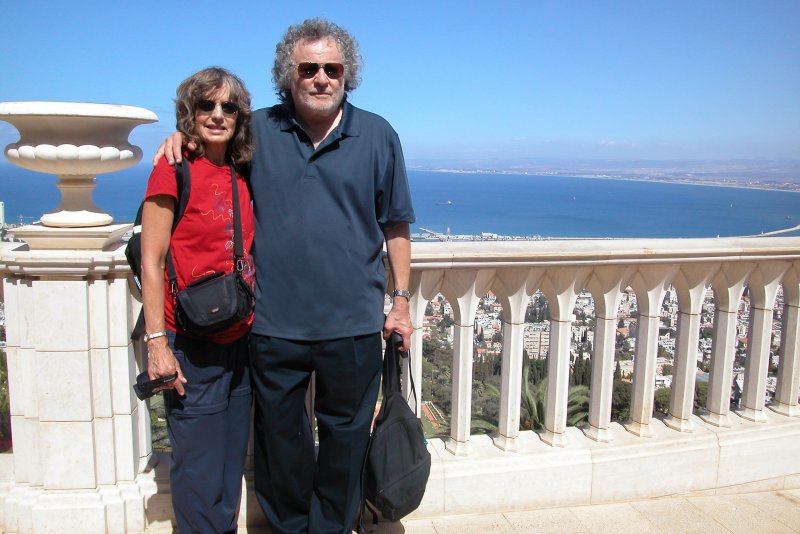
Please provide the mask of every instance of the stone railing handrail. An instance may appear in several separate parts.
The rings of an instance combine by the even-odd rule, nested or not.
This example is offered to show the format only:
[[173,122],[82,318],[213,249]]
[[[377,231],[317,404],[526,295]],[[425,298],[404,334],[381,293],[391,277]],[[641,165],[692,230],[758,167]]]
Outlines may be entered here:
[[800,238],[774,237],[728,237],[722,238],[666,239],[566,239],[470,241],[426,241],[412,242],[412,268],[416,270],[435,268],[464,268],[483,267],[489,264],[495,267],[538,266],[567,264],[574,265],[605,263],[629,264],[698,261],[732,261],[774,259],[797,259],[800,254]]

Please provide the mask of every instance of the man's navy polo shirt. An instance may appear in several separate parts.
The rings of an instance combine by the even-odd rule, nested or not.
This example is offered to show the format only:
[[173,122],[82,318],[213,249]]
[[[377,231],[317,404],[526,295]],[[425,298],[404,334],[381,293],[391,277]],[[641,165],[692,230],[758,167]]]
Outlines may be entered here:
[[250,166],[256,226],[253,250],[257,282],[254,333],[294,340],[322,340],[374,333],[382,329],[386,276],[382,256],[384,238],[382,227],[415,220],[401,146],[397,134],[383,118],[355,107],[345,101],[341,122],[315,150],[285,104],[255,111],[251,123],[257,150]]

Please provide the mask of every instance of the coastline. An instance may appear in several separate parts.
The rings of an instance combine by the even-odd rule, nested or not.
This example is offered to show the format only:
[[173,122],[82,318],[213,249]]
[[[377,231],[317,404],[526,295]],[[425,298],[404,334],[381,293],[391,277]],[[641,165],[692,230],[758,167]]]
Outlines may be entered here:
[[493,174],[542,177],[584,178],[589,179],[675,184],[714,187],[724,187],[737,189],[775,191],[795,193],[800,193],[800,183],[788,182],[779,183],[765,182],[749,182],[734,180],[707,180],[695,178],[682,178],[630,176],[599,174],[589,174],[574,172],[569,173],[563,172],[545,172],[491,169],[474,169],[425,168],[409,167],[408,172],[425,172],[455,174]]
[[[479,235],[471,234],[452,234],[436,232],[424,228],[420,228],[423,232],[411,233],[411,242],[470,242],[521,241],[566,241],[607,240],[616,240],[635,239],[637,238],[605,237],[554,237],[538,235],[507,235],[488,232],[484,232]],[[732,237],[750,238],[757,237],[772,237],[787,234],[800,233],[800,224],[795,226],[756,234],[741,235]]]

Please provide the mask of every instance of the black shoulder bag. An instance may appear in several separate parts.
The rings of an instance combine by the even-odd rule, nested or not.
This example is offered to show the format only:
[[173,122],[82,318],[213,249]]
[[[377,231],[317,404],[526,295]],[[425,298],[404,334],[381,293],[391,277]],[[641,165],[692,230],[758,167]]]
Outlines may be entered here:
[[[387,343],[383,364],[382,403],[373,428],[362,472],[362,503],[359,530],[363,530],[363,512],[372,509],[374,521],[378,512],[385,519],[397,521],[417,508],[423,498],[431,468],[431,460],[421,422],[402,394],[400,380],[401,368],[396,347],[403,340],[395,332]],[[416,393],[410,371],[409,378],[413,395],[416,403]]]
[[234,168],[231,165],[234,229],[234,271],[230,273],[218,271],[194,281],[181,291],[177,291],[177,277],[171,257],[167,257],[167,269],[171,291],[175,300],[175,321],[177,326],[192,335],[200,337],[207,337],[225,330],[238,322],[246,320],[254,309],[254,294],[252,289],[242,276],[244,257],[241,220],[237,182]]

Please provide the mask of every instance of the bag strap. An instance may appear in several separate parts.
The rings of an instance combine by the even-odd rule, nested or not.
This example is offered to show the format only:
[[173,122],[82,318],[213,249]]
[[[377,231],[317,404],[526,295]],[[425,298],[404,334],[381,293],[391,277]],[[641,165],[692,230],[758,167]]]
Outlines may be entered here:
[[234,224],[234,266],[237,273],[241,275],[243,268],[243,260],[244,254],[242,236],[242,230],[240,208],[238,190],[238,186],[234,167],[230,165],[232,184],[233,214]]
[[399,335],[395,331],[386,343],[386,349],[383,364],[383,379],[382,386],[384,399],[391,393],[395,393],[400,392],[401,388],[400,373],[401,375],[400,362],[397,353],[396,345],[403,342]]
[[[177,202],[172,227],[173,233],[178,223],[184,214],[187,206],[190,193],[190,178],[188,164],[180,163],[175,162],[175,169],[176,188],[177,196]],[[138,209],[134,224],[134,226],[141,226],[142,222],[142,217],[144,202],[142,202]]]
[[[232,184],[233,214],[234,226],[233,230],[234,236],[234,252],[233,256],[235,271],[241,275],[244,265],[243,260],[244,254],[242,236],[242,231],[238,189],[235,170],[232,164],[230,168]],[[168,249],[166,259],[166,266],[170,288],[174,298],[177,294],[177,276],[169,248]],[[173,223],[173,234],[177,224],[178,220],[182,217],[187,205],[184,203],[179,209],[179,213],[176,213]],[[185,171],[187,180],[182,180],[185,189],[188,183],[189,169],[188,162],[184,165],[180,164],[176,164],[176,179],[178,171],[177,166],[185,167]],[[184,195],[188,200],[188,194]]]
[[[175,229],[185,212],[188,202],[191,189],[191,185],[188,162],[184,161],[184,163],[175,163],[175,173],[177,201],[171,232],[174,233]],[[131,339],[136,340],[140,340],[145,330],[144,311],[140,310],[136,323],[131,333]],[[134,224],[134,231],[141,231],[144,202],[143,200],[138,209]],[[171,254],[169,248],[167,248],[166,262],[168,266],[172,264]],[[135,277],[136,283],[141,292],[141,282]]]

